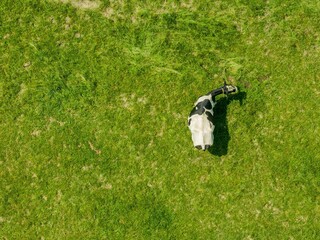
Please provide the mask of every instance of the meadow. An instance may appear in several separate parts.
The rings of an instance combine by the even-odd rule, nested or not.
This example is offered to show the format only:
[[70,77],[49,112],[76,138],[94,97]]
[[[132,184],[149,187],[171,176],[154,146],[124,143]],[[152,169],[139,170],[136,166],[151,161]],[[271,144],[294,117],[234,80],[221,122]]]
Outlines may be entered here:
[[[169,0],[165,1],[109,0],[0,0],[0,239],[247,239],[320,239],[320,96],[320,2],[313,0],[212,0]],[[222,85],[224,80],[239,87],[240,93],[228,97],[220,95],[215,110],[215,142],[208,152],[198,151],[193,147],[187,123],[187,117],[198,97]]]

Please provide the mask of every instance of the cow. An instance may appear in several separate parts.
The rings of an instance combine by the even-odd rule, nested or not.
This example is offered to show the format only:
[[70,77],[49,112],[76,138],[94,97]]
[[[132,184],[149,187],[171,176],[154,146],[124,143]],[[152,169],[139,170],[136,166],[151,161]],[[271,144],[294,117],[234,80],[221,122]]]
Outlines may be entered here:
[[190,113],[188,119],[188,126],[190,130],[192,135],[192,139],[194,147],[198,149],[204,151],[210,148],[213,144],[214,140],[214,136],[213,134],[215,126],[214,127],[213,113],[214,115],[213,109],[216,104],[215,97],[221,94],[229,94],[238,91],[237,87],[232,85],[227,85],[226,83],[221,87],[216,89],[198,98],[194,105],[194,107]]

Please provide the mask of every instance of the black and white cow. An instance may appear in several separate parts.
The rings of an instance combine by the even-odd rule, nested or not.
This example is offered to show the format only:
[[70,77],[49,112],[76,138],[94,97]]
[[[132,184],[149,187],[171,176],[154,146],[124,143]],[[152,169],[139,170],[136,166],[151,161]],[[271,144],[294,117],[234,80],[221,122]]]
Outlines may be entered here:
[[189,115],[188,120],[188,125],[190,130],[192,134],[192,140],[195,147],[200,150],[207,150],[213,144],[214,138],[213,132],[215,127],[213,120],[213,109],[216,104],[215,97],[221,94],[228,94],[237,91],[237,87],[230,85],[225,85],[206,94],[206,95],[199,97],[194,106],[194,107]]

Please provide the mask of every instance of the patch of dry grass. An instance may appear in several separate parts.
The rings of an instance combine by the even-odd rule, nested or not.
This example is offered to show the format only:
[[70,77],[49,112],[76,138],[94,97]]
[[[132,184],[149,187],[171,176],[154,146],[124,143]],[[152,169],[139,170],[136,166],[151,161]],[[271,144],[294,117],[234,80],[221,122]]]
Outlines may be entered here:
[[74,7],[83,10],[95,10],[99,8],[101,4],[101,1],[97,0],[54,0],[52,1],[59,2],[66,4],[68,3],[70,4]]

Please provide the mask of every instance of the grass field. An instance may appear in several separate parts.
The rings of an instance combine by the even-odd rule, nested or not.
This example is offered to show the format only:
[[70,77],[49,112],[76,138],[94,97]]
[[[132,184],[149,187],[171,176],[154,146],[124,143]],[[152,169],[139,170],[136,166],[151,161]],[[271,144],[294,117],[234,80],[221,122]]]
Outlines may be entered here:
[[[53,0],[0,0],[0,239],[258,239],[320,239],[320,86],[320,2],[315,0],[233,0],[195,1]],[[216,129],[214,146],[207,152],[194,150],[187,124],[187,117],[197,97],[223,84],[223,79],[240,87],[241,93],[228,98],[221,96],[215,110]]]

